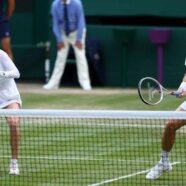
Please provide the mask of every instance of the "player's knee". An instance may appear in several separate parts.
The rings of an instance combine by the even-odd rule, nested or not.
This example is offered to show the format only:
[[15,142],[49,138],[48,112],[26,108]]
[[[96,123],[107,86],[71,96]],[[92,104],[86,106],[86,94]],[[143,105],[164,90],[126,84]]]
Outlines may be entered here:
[[17,118],[8,118],[7,121],[9,126],[12,127],[18,127],[19,125],[19,119]]
[[174,120],[171,120],[167,121],[166,125],[165,130],[171,131],[175,131],[179,128],[178,127],[175,121]]

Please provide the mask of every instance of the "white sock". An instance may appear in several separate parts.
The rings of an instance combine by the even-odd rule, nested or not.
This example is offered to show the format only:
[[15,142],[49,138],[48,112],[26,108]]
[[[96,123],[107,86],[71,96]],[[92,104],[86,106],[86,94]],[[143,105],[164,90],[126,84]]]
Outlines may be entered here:
[[15,163],[16,164],[17,163],[17,159],[11,159],[11,163]]
[[167,152],[163,150],[162,150],[161,154],[161,158],[160,162],[163,162],[161,163],[169,161],[169,152]]

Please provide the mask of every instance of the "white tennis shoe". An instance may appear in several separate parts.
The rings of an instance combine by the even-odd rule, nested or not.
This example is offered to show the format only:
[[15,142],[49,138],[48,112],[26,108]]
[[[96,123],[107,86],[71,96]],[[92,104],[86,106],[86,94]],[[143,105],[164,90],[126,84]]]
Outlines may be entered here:
[[152,168],[146,176],[146,179],[150,179],[152,180],[157,179],[164,173],[172,170],[172,166],[170,162],[168,161],[165,163],[160,162]]
[[92,88],[90,84],[91,83],[83,83],[85,84],[81,85],[82,89],[86,91],[88,91],[92,90]]
[[59,86],[55,85],[52,84],[52,83],[48,83],[44,85],[43,88],[43,89],[48,90],[55,90],[59,89]]
[[9,167],[9,175],[19,175],[20,174],[19,169],[19,167],[17,161],[11,160]]
[[91,86],[85,86],[84,85],[83,90],[88,91],[92,90]]

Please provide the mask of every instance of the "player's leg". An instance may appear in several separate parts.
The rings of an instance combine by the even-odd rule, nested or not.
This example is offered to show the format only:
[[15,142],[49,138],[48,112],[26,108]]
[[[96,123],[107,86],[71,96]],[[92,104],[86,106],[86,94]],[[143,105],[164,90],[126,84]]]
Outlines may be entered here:
[[4,21],[0,23],[0,36],[2,48],[9,56],[13,61],[13,53],[11,48],[11,44],[10,31],[9,25],[8,21]]
[[[172,120],[167,121],[163,134],[162,141],[162,150],[168,153],[170,152],[174,144],[176,135],[176,131],[180,128],[186,124],[186,120],[176,120],[170,119]],[[175,111],[186,111],[181,107],[180,107]]]
[[10,37],[5,37],[7,38],[4,38],[1,40],[2,48],[8,55],[12,60],[13,62],[13,53],[11,47],[11,41]]
[[64,72],[65,67],[68,54],[70,45],[68,41],[66,39],[65,43],[65,47],[60,50],[58,50],[56,59],[53,71],[51,77],[49,81],[46,85],[43,86],[43,88],[47,90],[54,89],[58,89],[59,87],[60,81],[62,76]]
[[91,90],[91,87],[89,74],[88,63],[86,58],[85,47],[85,34],[84,32],[83,42],[82,40],[84,47],[83,45],[83,49],[78,49],[80,48],[75,47],[76,38],[76,34],[75,34],[71,36],[71,42],[75,53],[77,68],[78,79],[81,86],[84,90]]
[[[12,157],[10,164],[9,170],[9,174],[19,175],[19,169],[17,160],[18,158],[18,150],[20,134],[19,127],[19,117],[7,117],[7,122],[9,126],[10,130],[10,141]],[[6,109],[20,109],[20,105],[17,103],[13,103],[6,107]]]
[[[162,147],[161,158],[157,165],[153,167],[150,171],[146,176],[147,179],[156,179],[158,178],[165,172],[172,170],[172,166],[169,160],[169,154],[174,144],[176,135],[176,131],[180,128],[186,124],[186,120],[176,120],[170,119],[172,120],[168,120],[165,127],[162,138]],[[186,103],[184,103],[175,111],[185,111],[186,109]]]

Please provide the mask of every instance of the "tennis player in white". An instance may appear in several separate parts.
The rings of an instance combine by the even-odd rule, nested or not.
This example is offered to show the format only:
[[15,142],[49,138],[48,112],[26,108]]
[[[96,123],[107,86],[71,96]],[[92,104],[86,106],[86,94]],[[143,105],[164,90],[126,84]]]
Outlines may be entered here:
[[[4,51],[0,50],[0,109],[20,109],[22,104],[22,103],[19,92],[15,83],[14,78],[19,78],[20,74],[18,70],[15,65],[10,58]],[[19,118],[17,117],[7,117],[6,119],[10,129],[10,141],[12,157],[9,168],[9,174],[14,175],[19,175],[19,169],[17,160],[18,156],[18,151],[19,135],[20,137],[19,130]]]
[[[158,179],[162,174],[171,170],[172,170],[172,166],[170,161],[169,160],[169,155],[173,147],[175,141],[176,135],[176,131],[186,124],[186,120],[177,120],[173,119],[167,121],[163,134],[162,141],[162,148],[160,161],[150,170],[146,176],[146,179],[152,179],[150,180]],[[186,94],[186,74],[185,74],[181,83],[177,91],[178,95],[177,97],[180,98],[184,97]],[[185,101],[175,110],[178,111],[186,111],[186,101]]]

